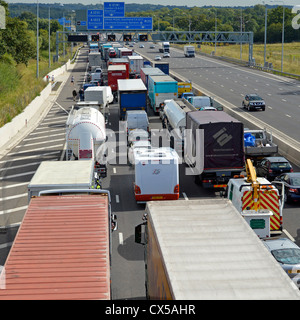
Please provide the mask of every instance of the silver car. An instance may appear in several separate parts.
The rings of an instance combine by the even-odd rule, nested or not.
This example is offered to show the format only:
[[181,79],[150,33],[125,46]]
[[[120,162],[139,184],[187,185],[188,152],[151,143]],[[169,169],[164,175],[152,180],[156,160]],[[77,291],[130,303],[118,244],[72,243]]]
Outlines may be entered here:
[[256,110],[260,110],[265,111],[265,102],[261,97],[256,94],[247,94],[244,99],[242,103],[243,108],[245,108],[249,111]]
[[267,240],[263,241],[264,244],[274,257],[279,263],[295,284],[300,290],[300,249],[295,243],[290,240],[286,238],[279,238],[281,239]]

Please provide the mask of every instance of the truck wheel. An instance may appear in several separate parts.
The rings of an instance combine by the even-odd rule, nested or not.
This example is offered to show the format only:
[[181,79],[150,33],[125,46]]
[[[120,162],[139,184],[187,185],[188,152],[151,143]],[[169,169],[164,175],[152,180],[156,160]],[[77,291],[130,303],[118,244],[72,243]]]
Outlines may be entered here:
[[196,175],[194,179],[194,181],[196,185],[200,185],[201,183],[201,179],[200,175]]

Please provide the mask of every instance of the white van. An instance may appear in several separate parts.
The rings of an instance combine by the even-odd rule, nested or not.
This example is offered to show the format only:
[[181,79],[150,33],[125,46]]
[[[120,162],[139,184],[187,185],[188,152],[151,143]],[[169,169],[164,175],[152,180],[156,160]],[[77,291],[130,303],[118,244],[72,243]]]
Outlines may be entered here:
[[170,148],[141,149],[137,148],[134,152],[135,176],[134,188],[135,198],[137,202],[143,202],[157,200],[175,200],[179,199],[179,158],[176,152]]
[[212,107],[212,101],[210,97],[206,96],[190,96],[192,97],[188,97],[187,100],[189,102],[198,110],[202,107]]
[[128,135],[130,131],[134,129],[141,129],[145,131],[149,132],[149,123],[147,113],[143,110],[134,110],[130,111],[126,111],[125,119],[127,131],[127,133]]
[[106,90],[107,97],[107,101],[109,104],[113,103],[114,97],[112,93],[111,87],[109,86],[105,86]]

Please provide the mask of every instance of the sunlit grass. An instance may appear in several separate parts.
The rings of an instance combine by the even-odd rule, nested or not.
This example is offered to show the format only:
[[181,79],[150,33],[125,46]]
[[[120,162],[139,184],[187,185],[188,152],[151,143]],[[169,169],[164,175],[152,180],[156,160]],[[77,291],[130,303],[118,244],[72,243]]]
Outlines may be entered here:
[[47,54],[41,52],[39,64],[39,78],[36,77],[36,60],[30,60],[27,67],[23,64],[16,65],[9,65],[0,63],[0,128],[6,123],[9,122],[17,115],[22,112],[27,105],[44,89],[47,83],[42,80],[45,75],[51,71],[59,67],[63,64],[71,57],[69,53],[63,60],[63,56],[60,61],[56,63],[52,63],[51,67],[49,70]]
[[[283,72],[291,73],[295,74],[300,75],[300,42],[294,42],[292,43],[285,43],[284,46]],[[273,69],[277,70],[281,70],[281,55],[282,46],[280,42],[275,44],[267,44],[266,49],[266,61],[273,64]],[[240,44],[234,45],[225,45],[217,46],[216,55],[219,56],[224,56],[236,59],[240,59],[241,55]],[[263,65],[264,63],[264,44],[254,44],[253,49],[253,56],[255,60],[256,64]],[[202,44],[200,49],[197,47],[197,43],[195,46],[197,52],[202,52],[210,55],[213,50],[214,52],[214,42],[209,45]],[[245,44],[242,47],[242,60],[247,61],[249,56],[249,46]],[[184,45],[179,45],[182,47]]]

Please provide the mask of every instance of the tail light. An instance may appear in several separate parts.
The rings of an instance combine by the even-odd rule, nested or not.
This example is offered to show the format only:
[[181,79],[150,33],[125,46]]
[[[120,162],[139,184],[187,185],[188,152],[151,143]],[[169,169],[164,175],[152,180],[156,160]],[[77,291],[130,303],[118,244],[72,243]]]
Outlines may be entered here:
[[271,173],[274,171],[271,169],[269,169],[268,172]]
[[292,167],[290,170],[290,172],[294,172]]
[[139,186],[135,185],[134,191],[135,189],[135,194],[141,194],[141,190]]
[[289,188],[289,192],[298,193],[298,189],[294,188]]
[[179,193],[179,184],[177,184],[174,188],[174,193]]

